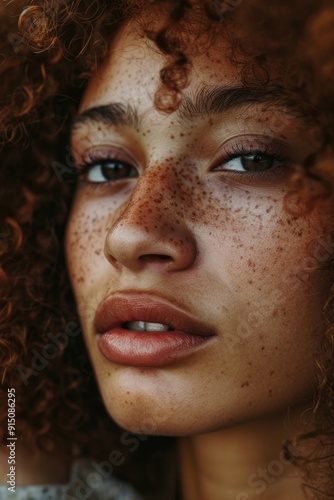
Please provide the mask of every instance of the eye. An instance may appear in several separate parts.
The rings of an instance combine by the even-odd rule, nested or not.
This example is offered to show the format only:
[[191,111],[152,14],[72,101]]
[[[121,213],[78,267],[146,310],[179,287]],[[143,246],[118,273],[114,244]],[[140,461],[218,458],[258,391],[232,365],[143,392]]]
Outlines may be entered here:
[[276,167],[282,164],[283,160],[276,158],[273,156],[260,152],[256,152],[254,153],[250,153],[233,157],[229,160],[225,162],[221,169],[225,171],[252,172],[261,172],[271,170]]
[[125,162],[118,160],[110,160],[98,162],[84,166],[82,176],[85,181],[91,183],[97,183],[114,182],[125,179],[130,178],[138,177],[138,171],[131,165]]

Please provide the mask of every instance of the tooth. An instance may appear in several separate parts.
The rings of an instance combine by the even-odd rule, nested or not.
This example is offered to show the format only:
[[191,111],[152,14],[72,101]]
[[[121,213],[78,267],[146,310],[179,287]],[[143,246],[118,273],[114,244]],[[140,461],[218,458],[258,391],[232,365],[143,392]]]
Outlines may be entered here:
[[145,331],[145,322],[141,321],[134,321],[126,323],[126,327],[131,330],[140,331]]
[[167,331],[169,328],[169,326],[164,324],[147,322],[145,323],[146,331]]
[[167,331],[170,329],[168,325],[157,323],[138,321],[134,321],[126,323],[126,327],[131,330],[140,331]]

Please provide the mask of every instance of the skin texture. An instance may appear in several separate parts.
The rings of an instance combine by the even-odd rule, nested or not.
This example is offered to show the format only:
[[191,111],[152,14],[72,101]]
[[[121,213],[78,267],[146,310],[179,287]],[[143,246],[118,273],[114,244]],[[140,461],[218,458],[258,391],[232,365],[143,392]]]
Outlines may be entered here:
[[[184,498],[219,499],[224,488],[226,499],[244,500],[259,496],[247,482],[249,475],[279,456],[283,439],[306,428],[300,416],[312,403],[315,372],[314,354],[323,328],[321,313],[330,286],[325,259],[311,269],[308,263],[310,246],[317,247],[317,238],[334,230],[331,218],[333,200],[320,201],[311,214],[295,216],[284,208],[289,177],[314,146],[311,131],[285,107],[262,102],[237,106],[224,112],[191,117],[186,121],[176,112],[166,116],[154,108],[153,101],[164,60],[147,40],[134,36],[127,27],[114,43],[110,57],[91,82],[81,106],[81,111],[113,102],[130,104],[137,110],[138,120],[135,127],[108,124],[102,121],[79,121],[73,130],[72,147],[76,163],[80,166],[86,162],[97,164],[117,157],[135,167],[139,175],[107,184],[89,182],[94,172],[82,174],[68,225],[66,247],[69,270],[81,318],[85,339],[106,408],[119,425],[134,432],[183,436],[191,436],[181,440],[180,454],[184,476]],[[158,368],[132,367],[111,362],[100,353],[94,328],[94,315],[99,304],[112,294],[131,291],[161,297],[187,312],[216,334],[213,341],[182,361]],[[190,83],[183,95],[190,98],[201,88],[216,85],[227,87],[240,85],[237,71],[222,55],[225,41],[221,40],[207,52],[195,58]],[[246,154],[264,148],[268,155],[278,156],[273,169],[262,174],[237,171],[241,159],[228,159],[226,152]],[[266,480],[265,498],[290,498],[285,493],[295,491],[295,499],[301,495],[299,479],[286,479],[285,473],[272,483]],[[205,470],[205,456],[210,457],[210,478]],[[196,486],[186,477],[195,477],[201,478]],[[222,467],[227,471],[224,481],[220,472]]]

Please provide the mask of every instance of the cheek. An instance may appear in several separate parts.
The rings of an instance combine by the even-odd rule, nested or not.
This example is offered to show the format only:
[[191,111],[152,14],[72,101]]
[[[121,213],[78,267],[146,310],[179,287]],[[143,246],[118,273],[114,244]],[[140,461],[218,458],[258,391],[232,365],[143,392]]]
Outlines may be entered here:
[[105,259],[104,254],[104,242],[106,233],[108,229],[109,219],[108,203],[101,201],[94,203],[87,197],[79,193],[76,198],[72,208],[66,234],[66,250],[67,262],[71,280],[76,294],[86,286],[91,286],[94,280],[99,274],[99,270]]
[[[237,321],[241,335],[246,326],[249,330],[268,331],[268,323],[283,332],[293,328],[300,329],[302,324],[309,332],[313,326],[322,324],[322,311],[332,285],[332,273],[328,272],[333,253],[334,244],[328,241],[333,230],[332,218],[325,214],[324,210],[302,217],[294,217],[287,213],[283,206],[284,192],[266,196],[251,196],[244,190],[244,196],[225,193],[225,204],[217,198],[211,210],[212,215],[200,229],[199,248],[202,248],[203,264],[210,278],[209,295],[213,288],[213,283],[224,284],[224,292],[227,299],[224,305],[223,315],[230,321]],[[217,293],[216,308],[221,307]],[[209,211],[204,208],[204,212],[209,215]]]
[[208,196],[202,204],[197,214],[198,218],[206,226],[202,230],[207,238],[208,229],[212,240],[210,246],[220,253],[222,262],[226,268],[230,259],[233,263],[231,270],[238,268],[236,260],[249,275],[260,273],[266,275],[269,279],[278,272],[282,273],[281,278],[289,276],[300,281],[302,271],[307,269],[314,272],[316,281],[320,277],[318,271],[331,261],[333,256],[334,244],[328,242],[334,227],[332,216],[328,214],[323,205],[316,212],[302,216],[294,216],[288,213],[284,205],[286,191],[277,189],[264,195],[258,190],[248,190],[247,188],[226,186],[219,196]]

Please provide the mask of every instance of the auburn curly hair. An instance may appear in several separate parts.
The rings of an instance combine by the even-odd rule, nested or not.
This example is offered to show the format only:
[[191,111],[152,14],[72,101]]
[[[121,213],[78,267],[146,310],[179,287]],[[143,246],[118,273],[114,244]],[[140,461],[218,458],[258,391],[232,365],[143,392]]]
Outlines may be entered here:
[[[0,138],[1,156],[0,179],[0,333],[1,388],[0,395],[0,435],[5,441],[7,418],[7,389],[14,386],[17,396],[16,405],[18,431],[26,444],[52,452],[60,441],[69,441],[79,446],[82,453],[103,454],[120,437],[120,429],[111,422],[102,405],[80,334],[80,319],[69,284],[63,252],[64,227],[75,185],[70,165],[70,153],[67,148],[67,132],[89,78],[103,60],[120,26],[130,18],[138,20],[138,28],[165,56],[166,62],[160,73],[160,84],[155,97],[155,105],[161,112],[172,113],[182,100],[182,90],[187,86],[192,57],[214,41],[217,34],[223,32],[230,42],[230,60],[238,67],[243,80],[259,86],[269,85],[273,68],[294,101],[305,104],[305,112],[321,138],[320,149],[305,161],[305,174],[293,179],[292,189],[308,192],[308,181],[315,181],[319,186],[308,200],[308,206],[331,191],[333,182],[334,114],[334,64],[332,56],[334,48],[334,7],[331,0],[280,1],[250,0],[140,0],[55,0],[22,2],[17,0],[1,7],[0,40]],[[311,435],[296,437],[296,442],[315,443],[304,457],[298,456],[294,463],[303,468],[307,484],[321,495],[334,498],[334,457],[322,444],[332,442],[334,434],[334,291],[328,299],[324,313],[329,324],[317,362],[319,370],[317,395],[313,406],[319,429]],[[168,14],[163,25],[154,22],[148,11],[159,7],[161,3],[168,4]],[[159,438],[142,447],[148,458],[165,444]],[[196,40],[198,32],[206,35],[205,45],[197,46]],[[148,482],[146,475],[141,471],[139,488]],[[133,468],[133,457],[127,461],[128,469]],[[139,15],[145,8],[145,16]]]

